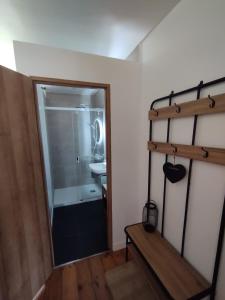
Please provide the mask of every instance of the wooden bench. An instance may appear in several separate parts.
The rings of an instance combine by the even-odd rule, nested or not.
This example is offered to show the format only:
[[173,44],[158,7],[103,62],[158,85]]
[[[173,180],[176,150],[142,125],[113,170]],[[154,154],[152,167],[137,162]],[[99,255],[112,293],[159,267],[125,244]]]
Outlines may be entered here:
[[209,282],[189,263],[183,258],[180,255],[177,251],[166,239],[162,238],[159,232],[149,233],[145,231],[141,223],[128,226],[124,229],[127,237],[127,251],[128,249],[128,244],[132,244],[151,271],[154,276],[158,281],[162,289],[164,289],[168,296],[168,299],[180,300],[193,299],[201,299],[210,294],[211,286]]

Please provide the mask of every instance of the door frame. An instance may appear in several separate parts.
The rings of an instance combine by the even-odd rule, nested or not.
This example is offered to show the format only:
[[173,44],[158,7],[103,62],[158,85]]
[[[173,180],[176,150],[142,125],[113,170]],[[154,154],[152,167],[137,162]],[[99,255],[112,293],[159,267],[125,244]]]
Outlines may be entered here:
[[[89,88],[100,88],[105,90],[105,109],[106,131],[106,145],[107,179],[107,242],[109,251],[112,251],[112,178],[111,155],[111,115],[110,92],[110,84],[91,82],[79,81],[59,79],[54,78],[42,77],[30,76],[33,83],[34,92],[35,96],[35,105],[37,121],[39,119],[38,110],[38,103],[36,85],[39,84],[66,86],[70,87]],[[39,140],[42,162],[42,170],[43,178],[46,178],[45,173],[42,144],[40,130],[39,125],[38,127]],[[46,208],[48,208],[47,190],[46,181],[45,179],[45,192]],[[51,234],[51,232],[51,222],[50,217],[48,212],[49,228]],[[51,235],[52,253],[52,260],[54,256],[53,248],[52,234]]]

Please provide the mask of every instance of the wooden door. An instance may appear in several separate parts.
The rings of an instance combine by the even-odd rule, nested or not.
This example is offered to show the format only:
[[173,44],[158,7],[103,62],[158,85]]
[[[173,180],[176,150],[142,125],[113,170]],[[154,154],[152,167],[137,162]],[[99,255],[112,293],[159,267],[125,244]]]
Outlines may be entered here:
[[49,276],[52,270],[52,264],[50,242],[50,237],[47,214],[45,195],[41,165],[40,148],[38,135],[33,86],[30,78],[13,71],[0,67],[0,300],[31,300]]

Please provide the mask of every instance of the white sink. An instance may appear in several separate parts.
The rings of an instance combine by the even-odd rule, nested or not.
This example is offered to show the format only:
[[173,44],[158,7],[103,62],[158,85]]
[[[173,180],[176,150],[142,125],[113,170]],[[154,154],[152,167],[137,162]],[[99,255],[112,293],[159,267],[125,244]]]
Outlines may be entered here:
[[89,167],[93,173],[100,175],[106,174],[106,162],[103,162],[99,163],[93,163],[89,164]]

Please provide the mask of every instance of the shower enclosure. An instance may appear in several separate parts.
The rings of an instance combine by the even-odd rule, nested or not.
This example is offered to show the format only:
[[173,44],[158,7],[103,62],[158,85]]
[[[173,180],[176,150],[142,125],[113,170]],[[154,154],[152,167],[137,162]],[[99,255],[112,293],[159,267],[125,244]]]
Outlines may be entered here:
[[46,180],[49,208],[49,212],[52,218],[54,208],[69,205],[90,201],[96,201],[102,197],[102,184],[106,183],[106,163],[105,168],[100,174],[96,174],[90,169],[90,164],[94,163],[105,162],[106,158],[105,133],[105,93],[104,89],[77,88],[45,85],[38,85],[37,88],[40,128],[43,149]]
[[[54,183],[54,207],[65,205],[73,204],[85,201],[97,200],[97,199],[101,198],[101,186],[91,172],[89,164],[96,160],[96,150],[94,136],[93,122],[97,117],[103,119],[103,109],[99,108],[78,108],[59,110],[52,107],[47,107],[47,120],[48,130],[49,150],[52,163],[52,171]],[[104,147],[99,154],[100,160],[105,160]]]

